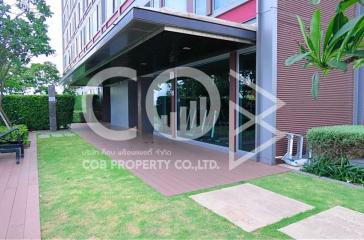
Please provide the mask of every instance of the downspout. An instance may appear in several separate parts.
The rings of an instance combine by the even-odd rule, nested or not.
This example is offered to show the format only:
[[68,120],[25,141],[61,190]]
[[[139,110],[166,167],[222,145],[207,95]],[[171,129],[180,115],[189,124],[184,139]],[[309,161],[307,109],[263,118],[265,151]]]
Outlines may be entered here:
[[[354,92],[353,111],[353,124],[360,125],[364,125],[364,68],[361,68],[354,71]],[[359,16],[363,14],[364,14],[364,6],[359,4],[357,6],[357,15]]]

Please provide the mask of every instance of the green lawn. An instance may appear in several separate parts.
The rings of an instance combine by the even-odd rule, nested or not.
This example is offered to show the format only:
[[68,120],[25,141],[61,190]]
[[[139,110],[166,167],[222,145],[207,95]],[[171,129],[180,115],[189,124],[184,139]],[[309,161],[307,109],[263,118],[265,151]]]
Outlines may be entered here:
[[[334,206],[339,205],[364,212],[364,189],[355,189],[321,180],[291,173],[258,179],[250,182],[262,187],[315,206],[313,210],[285,220],[252,233],[247,233],[236,227],[224,219],[205,209],[190,199],[188,194],[171,197],[164,197],[127,171],[116,168],[110,168],[111,160],[103,155],[90,156],[85,154],[97,150],[76,135],[75,137],[69,137],[38,139],[38,148],[41,200],[41,226],[43,238],[75,238],[80,239],[91,238],[114,239],[136,238],[151,239],[159,238],[178,239],[255,239],[288,238],[284,234],[280,233],[277,229],[316,213]],[[83,167],[83,161],[93,159],[106,161],[109,167],[105,169],[89,170]]]

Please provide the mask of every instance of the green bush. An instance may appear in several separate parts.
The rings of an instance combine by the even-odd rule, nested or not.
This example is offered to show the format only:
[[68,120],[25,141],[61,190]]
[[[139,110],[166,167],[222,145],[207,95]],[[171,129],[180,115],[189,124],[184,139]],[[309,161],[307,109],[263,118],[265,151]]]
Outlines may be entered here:
[[353,126],[345,125],[343,126],[336,126],[328,127],[314,128],[308,131],[307,138],[309,145],[310,149],[312,150],[313,158],[321,158],[330,159],[334,162],[340,162],[341,159],[349,159],[364,158],[364,126]]
[[67,128],[68,125],[72,123],[75,100],[75,96],[71,95],[59,95],[55,98],[57,98],[57,124],[58,128]]
[[[27,126],[30,130],[45,130],[49,129],[49,120],[48,99],[48,95],[9,95],[3,97],[3,106],[4,110],[11,121],[17,124],[23,124]],[[73,110],[74,104],[74,96],[70,95],[57,95],[57,124],[59,128],[67,127],[68,124],[72,123]]]
[[[15,127],[19,129],[19,131],[18,132],[14,132],[3,138],[3,140],[10,141],[17,141],[19,136],[21,140],[22,140],[24,144],[28,144],[29,142],[29,137],[28,139],[29,133],[27,126],[23,125],[16,125],[12,127],[16,128]],[[2,133],[8,131],[8,128],[4,126],[0,126],[0,133]]]
[[[75,96],[75,102],[73,116],[72,122],[75,123],[85,123],[85,120],[82,109],[82,98],[85,96],[83,95],[77,95],[79,96]],[[85,95],[88,97],[92,97],[94,113],[97,119],[100,120],[101,120],[102,112],[101,108],[102,108],[101,98],[97,95]]]
[[346,159],[342,159],[339,161],[334,162],[330,159],[324,158],[318,158],[311,161],[303,167],[303,171],[317,175],[323,177],[328,177],[336,180],[343,181],[351,183],[364,185],[364,168],[360,168],[359,166],[353,165]]

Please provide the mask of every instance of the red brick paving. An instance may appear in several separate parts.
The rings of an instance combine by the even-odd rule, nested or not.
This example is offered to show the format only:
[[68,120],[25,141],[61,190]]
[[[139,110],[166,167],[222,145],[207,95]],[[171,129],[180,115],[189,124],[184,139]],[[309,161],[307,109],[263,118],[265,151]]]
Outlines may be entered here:
[[[73,130],[87,141],[95,146],[99,149],[115,153],[109,155],[114,161],[129,160],[135,161],[136,159],[141,160],[147,159],[158,160],[171,160],[170,169],[165,168],[154,170],[138,168],[139,169],[131,169],[132,173],[136,175],[153,188],[166,196],[175,195],[193,191],[215,187],[221,185],[229,184],[270,175],[282,173],[289,171],[288,169],[277,166],[270,166],[253,161],[248,161],[232,171],[229,170],[229,165],[228,154],[220,151],[203,148],[189,144],[177,142],[154,136],[142,137],[128,141],[117,142],[104,139],[94,133],[85,125],[78,124],[73,126]],[[195,164],[200,160],[215,160],[218,164],[219,170],[180,170],[173,165],[179,160],[189,160]],[[150,149],[156,150],[158,149],[171,151],[172,156],[161,156],[154,153],[152,156],[126,156],[122,154],[117,154],[118,151],[122,151],[124,149],[131,151],[147,151]]]
[[40,239],[40,226],[39,203],[38,171],[37,162],[36,136],[34,132],[30,134],[31,147],[25,150],[25,158],[21,161],[20,165],[16,165],[15,156],[14,154],[0,154],[0,239]]

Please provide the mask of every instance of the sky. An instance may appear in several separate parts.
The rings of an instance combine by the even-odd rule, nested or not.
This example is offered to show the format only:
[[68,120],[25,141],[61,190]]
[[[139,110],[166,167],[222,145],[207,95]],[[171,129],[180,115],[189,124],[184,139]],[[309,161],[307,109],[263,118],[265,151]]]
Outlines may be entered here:
[[62,19],[61,0],[46,0],[47,4],[50,6],[52,13],[53,11],[53,15],[51,18],[47,19],[48,31],[48,35],[50,39],[50,44],[52,48],[56,51],[54,55],[46,57],[47,56],[41,56],[32,60],[33,63],[42,63],[46,61],[49,61],[57,65],[57,67],[60,73],[63,73],[62,49]]

